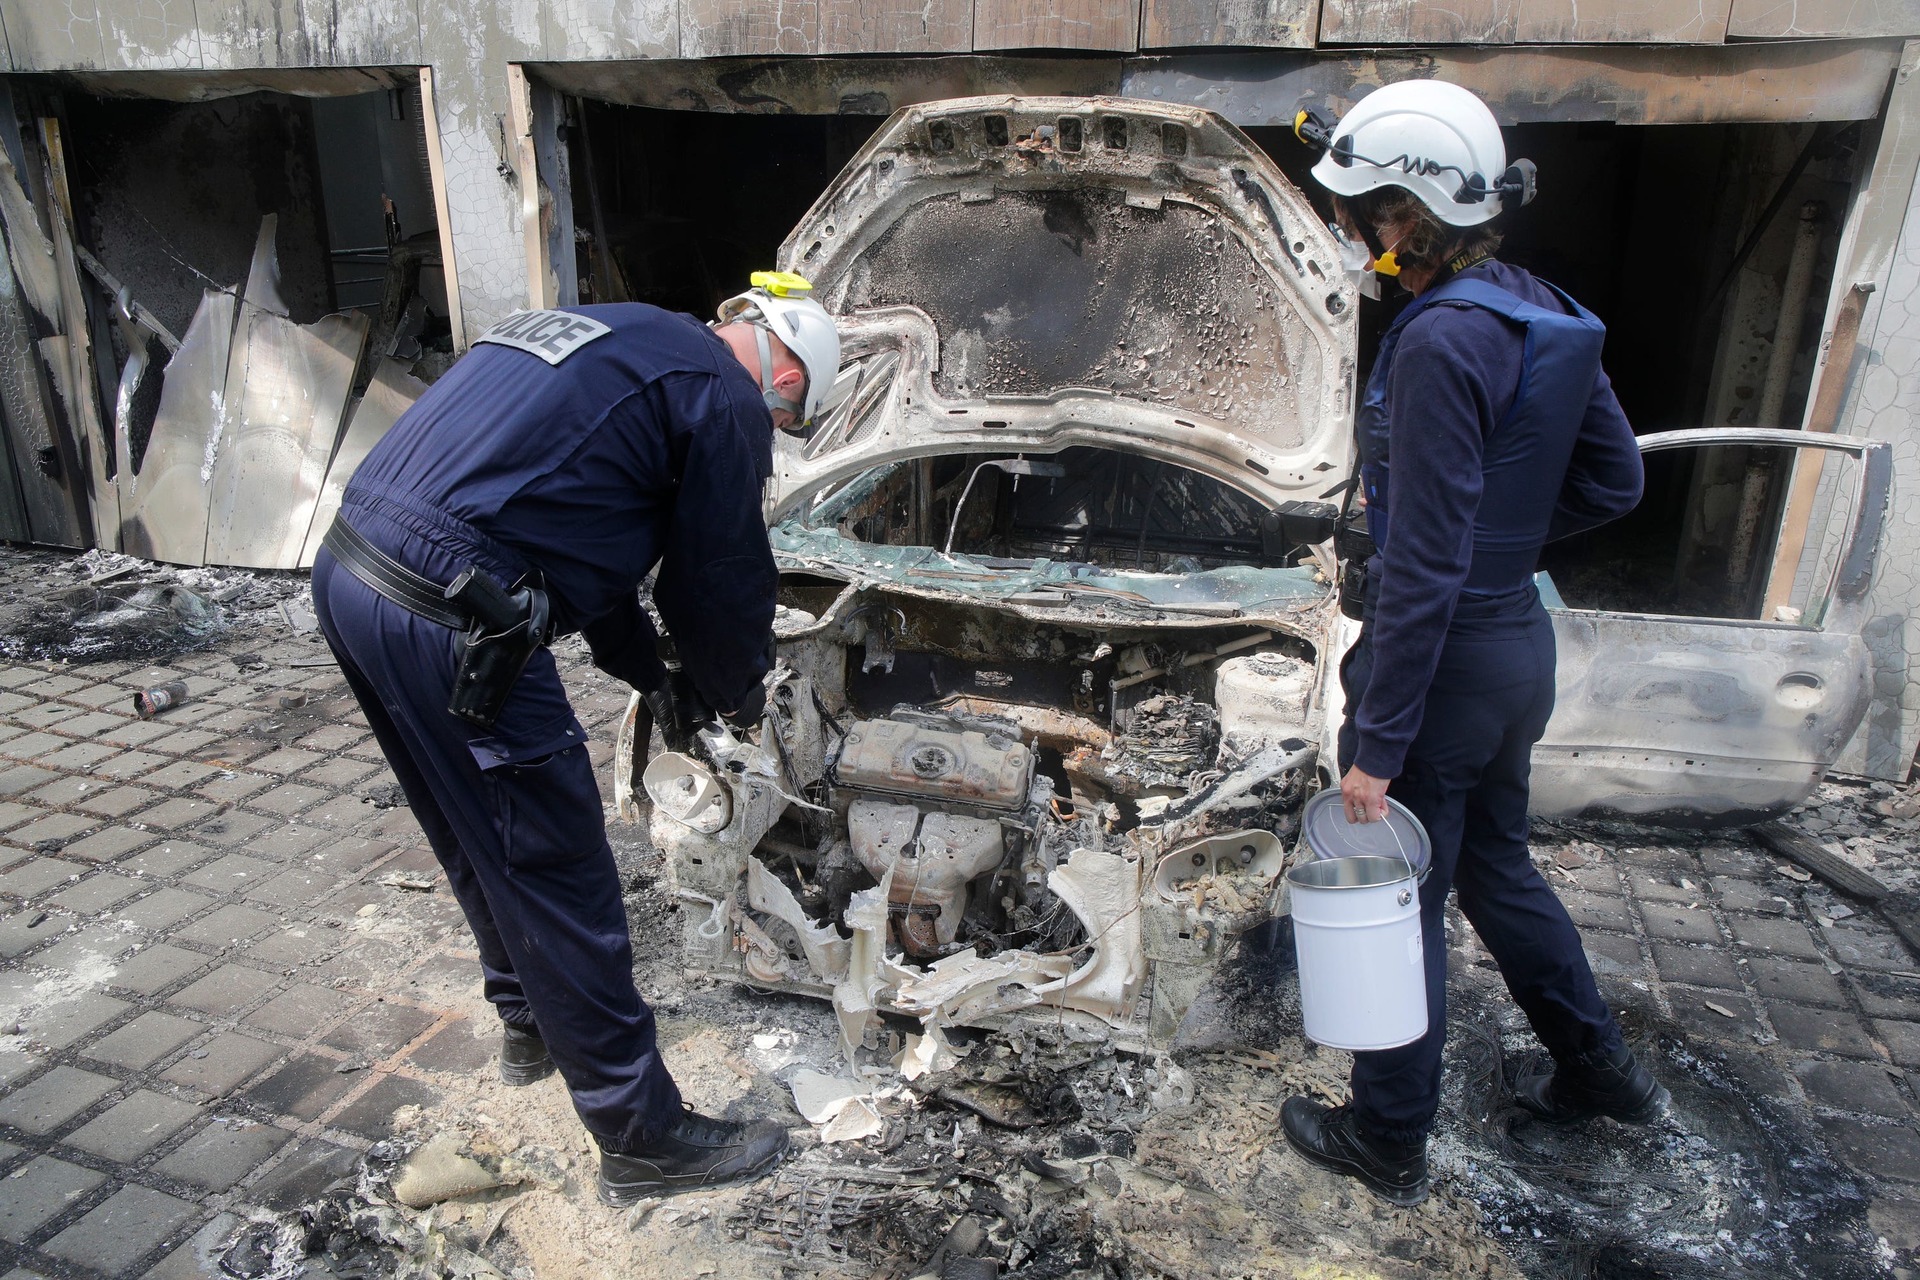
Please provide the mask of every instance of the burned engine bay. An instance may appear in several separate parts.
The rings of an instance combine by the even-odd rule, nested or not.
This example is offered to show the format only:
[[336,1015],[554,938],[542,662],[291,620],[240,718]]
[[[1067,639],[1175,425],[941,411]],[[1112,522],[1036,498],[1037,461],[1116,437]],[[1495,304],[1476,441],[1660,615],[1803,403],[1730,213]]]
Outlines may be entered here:
[[685,910],[684,956],[693,972],[832,1000],[849,1058],[893,1049],[882,1014],[921,1022],[906,1048],[926,1069],[946,1052],[943,1027],[1049,1028],[1054,1035],[1141,1050],[1170,1044],[1187,1009],[1240,934],[1271,919],[1277,881],[1304,801],[1317,786],[1325,673],[1308,641],[1324,602],[1214,617],[1004,601],[994,608],[931,587],[785,572],[776,627],[779,657],[762,726],[754,736],[709,728],[691,753],[645,757],[647,744],[633,742],[637,698],[619,737],[615,767],[621,815],[646,822]]

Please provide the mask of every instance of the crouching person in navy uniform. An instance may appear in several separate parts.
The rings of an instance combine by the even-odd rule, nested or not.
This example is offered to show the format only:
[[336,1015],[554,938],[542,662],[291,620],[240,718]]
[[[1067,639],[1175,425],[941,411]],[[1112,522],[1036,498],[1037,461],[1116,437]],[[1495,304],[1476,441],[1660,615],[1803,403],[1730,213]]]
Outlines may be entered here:
[[584,735],[544,643],[554,635],[581,632],[598,667],[640,689],[656,707],[669,693],[653,630],[636,587],[658,565],[655,596],[698,697],[735,725],[759,724],[778,582],[760,507],[772,464],[772,431],[807,425],[836,377],[840,344],[832,320],[797,276],[768,272],[724,306],[716,326],[635,303],[520,313],[495,325],[399,420],[356,470],[312,573],[321,627],[454,891],[477,941],[486,995],[504,1023],[500,1073],[508,1084],[529,1084],[557,1068],[602,1154],[598,1194],[609,1204],[764,1174],[787,1149],[783,1126],[710,1120],[685,1107],[658,1050],[653,1014],[635,989],[627,919]]
[[1413,295],[1383,338],[1355,423],[1369,526],[1377,551],[1368,567],[1363,629],[1342,670],[1348,713],[1337,743],[1346,813],[1354,823],[1384,819],[1389,793],[1421,820],[1432,838],[1432,865],[1420,898],[1430,1028],[1422,1039],[1399,1048],[1355,1054],[1349,1103],[1331,1108],[1298,1096],[1282,1108],[1286,1140],[1309,1161],[1361,1180],[1396,1205],[1416,1205],[1428,1194],[1426,1143],[1439,1103],[1446,1022],[1445,902],[1451,889],[1548,1053],[1513,1081],[1518,1104],[1546,1123],[1573,1124],[1598,1114],[1640,1125],[1659,1116],[1667,1095],[1632,1054],[1598,992],[1575,927],[1528,857],[1529,758],[1553,711],[1555,635],[1532,579],[1543,544],[1623,516],[1638,502],[1644,478],[1634,437],[1600,364],[1604,326],[1565,293],[1494,257],[1500,241],[1489,220],[1532,197],[1535,170],[1527,160],[1510,165],[1492,112],[1468,90],[1437,81],[1408,81],[1374,90],[1335,126],[1303,111],[1295,132],[1326,150],[1312,174],[1335,195],[1344,255],[1365,293],[1392,275]]

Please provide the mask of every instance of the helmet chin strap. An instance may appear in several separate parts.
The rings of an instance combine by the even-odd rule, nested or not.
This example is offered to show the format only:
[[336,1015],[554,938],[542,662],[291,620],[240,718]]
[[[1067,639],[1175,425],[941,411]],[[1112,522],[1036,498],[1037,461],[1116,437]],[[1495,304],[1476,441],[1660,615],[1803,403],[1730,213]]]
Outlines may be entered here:
[[784,410],[792,414],[797,422],[803,417],[804,403],[786,399],[776,390],[769,330],[763,321],[748,320],[755,334],[760,362],[760,375],[763,398],[770,412]]
[[709,322],[709,327],[716,329],[730,323],[744,323],[753,328],[760,360],[760,384],[763,395],[763,400],[770,412],[787,411],[799,424],[804,414],[804,400],[796,401],[785,398],[776,390],[771,347],[771,331],[763,314],[757,309],[750,306],[745,306],[723,319]]

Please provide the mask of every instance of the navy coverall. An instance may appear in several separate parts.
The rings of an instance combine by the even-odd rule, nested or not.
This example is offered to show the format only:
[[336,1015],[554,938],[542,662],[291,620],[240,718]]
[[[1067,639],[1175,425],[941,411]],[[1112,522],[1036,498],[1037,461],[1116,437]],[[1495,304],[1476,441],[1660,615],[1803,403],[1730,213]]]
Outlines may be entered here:
[[1390,1141],[1424,1140],[1438,1106],[1446,1022],[1445,902],[1451,888],[1543,1044],[1558,1057],[1617,1049],[1622,1035],[1597,991],[1575,927],[1528,857],[1530,750],[1547,728],[1555,692],[1554,631],[1531,578],[1543,544],[1622,516],[1640,499],[1642,468],[1634,437],[1598,360],[1605,329],[1568,297],[1511,265],[1486,261],[1409,302],[1383,339],[1357,422],[1369,520],[1379,553],[1370,564],[1364,629],[1342,668],[1349,712],[1338,742],[1340,765],[1392,780],[1388,792],[1420,818],[1433,840],[1432,868],[1420,894],[1430,1030],[1411,1046],[1356,1054],[1351,1079],[1354,1108],[1365,1127]]
[[[607,329],[585,343],[550,342],[560,360],[482,338],[395,425],[360,465],[343,497],[339,516],[391,557],[440,584],[472,564],[508,585],[537,568],[550,595],[558,634],[582,630],[598,666],[642,690],[665,679],[637,586],[658,561],[655,599],[699,692],[716,708],[738,708],[767,670],[777,579],[760,507],[771,464],[771,419],[756,383],[726,347],[697,320],[632,303],[550,314],[587,317]],[[492,730],[479,730],[446,711],[460,636],[377,595],[323,550],[314,566],[313,593],[323,631],[458,898],[478,945],[487,997],[506,1024],[538,1028],[585,1124],[606,1151],[642,1148],[679,1113],[679,1094],[657,1051],[653,1015],[635,990],[626,914],[585,739],[548,652],[539,650],[518,680]],[[564,318],[534,329],[523,316],[488,333],[564,332]]]

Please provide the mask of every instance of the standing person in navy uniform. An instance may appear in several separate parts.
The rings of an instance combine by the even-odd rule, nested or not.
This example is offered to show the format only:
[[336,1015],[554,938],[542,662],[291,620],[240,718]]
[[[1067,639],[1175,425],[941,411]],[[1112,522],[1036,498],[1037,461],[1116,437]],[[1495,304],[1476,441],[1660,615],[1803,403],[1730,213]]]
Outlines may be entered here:
[[1638,503],[1644,477],[1634,437],[1600,364],[1604,326],[1565,293],[1494,257],[1500,240],[1488,222],[1532,196],[1535,169],[1527,160],[1508,165],[1500,129],[1483,101],[1459,86],[1428,80],[1396,83],[1371,92],[1334,128],[1303,111],[1295,132],[1326,150],[1312,172],[1334,195],[1344,253],[1366,292],[1386,274],[1414,295],[1384,336],[1356,418],[1362,485],[1376,554],[1368,565],[1362,633],[1342,668],[1348,713],[1337,742],[1348,821],[1382,820],[1389,793],[1421,819],[1433,842],[1431,869],[1420,895],[1430,1029],[1410,1046],[1355,1054],[1349,1103],[1331,1108],[1298,1096],[1282,1108],[1287,1141],[1312,1163],[1358,1178],[1395,1204],[1416,1205],[1427,1195],[1426,1139],[1438,1108],[1446,1021],[1445,901],[1451,888],[1552,1059],[1514,1082],[1518,1104],[1543,1121],[1567,1125],[1597,1114],[1641,1124],[1659,1116],[1667,1096],[1627,1047],[1596,986],[1575,927],[1528,857],[1529,754],[1548,724],[1555,692],[1554,631],[1532,580],[1543,544],[1622,516]]
[[599,667],[642,691],[664,725],[708,719],[705,708],[676,707],[637,586],[658,565],[654,596],[699,699],[739,727],[760,723],[778,581],[761,513],[774,431],[808,424],[837,375],[839,344],[833,321],[796,276],[756,273],[754,289],[725,303],[716,326],[635,303],[519,313],[493,326],[393,427],[356,470],[312,575],[321,627],[462,907],[478,947],[486,995],[503,1021],[502,1078],[523,1085],[558,1069],[602,1154],[598,1192],[607,1203],[760,1175],[776,1163],[788,1144],[783,1126],[710,1120],[685,1107],[657,1048],[653,1015],[634,987],[627,919],[585,739],[544,642],[579,630]]

